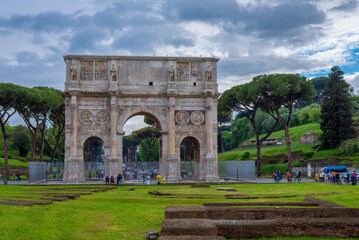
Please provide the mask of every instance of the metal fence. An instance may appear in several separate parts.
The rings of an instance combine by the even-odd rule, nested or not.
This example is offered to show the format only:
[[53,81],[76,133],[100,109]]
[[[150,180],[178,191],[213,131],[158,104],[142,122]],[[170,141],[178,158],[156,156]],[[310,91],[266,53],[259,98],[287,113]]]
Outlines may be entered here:
[[[255,172],[254,161],[234,161],[222,162],[218,162],[218,175],[220,178],[247,179],[255,179]],[[159,174],[159,162],[131,162],[129,163],[123,163],[123,170],[122,174],[125,179],[142,179],[142,175],[144,172],[154,178]],[[85,162],[85,173],[88,180],[99,180],[104,178],[105,172],[104,163]],[[62,180],[64,172],[64,162],[56,162],[54,163],[40,163],[42,164],[46,164],[46,180]],[[194,162],[182,162],[180,163],[181,171],[181,177],[185,179],[190,179],[194,176],[195,170],[195,166]],[[39,168],[38,170],[31,172],[30,175],[35,176],[37,181],[41,174]]]

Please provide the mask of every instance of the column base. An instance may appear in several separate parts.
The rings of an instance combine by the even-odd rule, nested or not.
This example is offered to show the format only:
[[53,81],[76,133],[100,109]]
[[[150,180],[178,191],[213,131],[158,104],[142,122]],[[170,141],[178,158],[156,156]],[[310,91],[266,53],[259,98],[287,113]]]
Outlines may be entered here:
[[178,160],[176,155],[172,154],[170,155],[169,155],[168,159],[165,165],[167,168],[167,182],[172,183],[176,183],[180,181],[178,174],[180,170],[179,169],[179,165]]
[[86,182],[86,179],[84,169],[84,164],[82,160],[83,159],[76,156],[70,156],[68,160],[66,162],[65,160],[64,173],[64,177],[63,182],[66,183],[74,183],[72,184],[82,183]]

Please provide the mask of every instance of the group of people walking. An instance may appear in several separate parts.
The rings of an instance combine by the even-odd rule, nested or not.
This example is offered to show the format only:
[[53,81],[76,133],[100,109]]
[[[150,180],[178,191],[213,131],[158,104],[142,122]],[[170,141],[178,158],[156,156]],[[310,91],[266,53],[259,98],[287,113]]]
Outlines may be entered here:
[[352,185],[357,185],[358,175],[355,170],[353,174],[348,173],[338,172],[333,171],[329,173],[325,173],[322,171],[320,172],[315,174],[315,180],[316,182],[325,183],[335,183],[337,184],[350,183],[350,181]]
[[[105,184],[108,185],[115,185],[115,179],[113,175],[110,176],[112,177],[106,176],[105,179]],[[157,179],[157,183],[158,185],[163,184],[165,185],[166,184],[166,180],[165,177],[161,177],[161,176],[159,173],[156,177]],[[143,184],[145,184],[150,181],[150,177],[148,174],[147,176],[145,172],[143,174]],[[123,184],[122,183],[123,176],[121,173],[117,175],[117,180],[116,184],[119,185]]]
[[[109,184],[114,185],[115,183],[115,179],[113,175],[110,176],[112,177],[106,176],[105,180],[105,184],[107,185],[111,185]],[[116,183],[117,185],[121,185],[122,183],[122,181],[123,177],[121,173],[119,174],[118,174],[116,179],[117,179]]]
[[[273,173],[274,182],[276,183],[280,183],[279,182],[282,178],[282,174],[280,170],[275,170],[277,171]],[[296,177],[294,181],[296,181],[300,182],[301,180],[301,173],[298,169],[296,172]],[[288,171],[286,175],[287,181],[289,184],[292,180],[292,177],[289,171]]]

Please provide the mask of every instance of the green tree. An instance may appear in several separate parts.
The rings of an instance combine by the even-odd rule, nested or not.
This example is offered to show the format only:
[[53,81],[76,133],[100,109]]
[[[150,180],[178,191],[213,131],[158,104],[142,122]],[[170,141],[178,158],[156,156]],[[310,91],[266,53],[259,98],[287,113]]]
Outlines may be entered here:
[[8,142],[8,137],[5,126],[10,118],[14,115],[19,104],[23,103],[24,99],[24,94],[25,88],[14,84],[8,83],[0,83],[0,125],[4,146],[4,159],[5,175],[8,179],[9,174],[8,163],[8,151],[9,147]]
[[17,149],[21,157],[26,157],[29,151],[30,151],[31,145],[30,134],[27,128],[21,125],[17,125],[19,126],[16,126],[11,136],[12,146],[13,149]]
[[236,140],[231,132],[227,131],[223,131],[223,135],[224,149],[226,151],[231,150],[235,148],[236,148]]
[[339,146],[341,142],[354,137],[354,131],[352,127],[352,116],[351,105],[349,99],[350,94],[349,89],[349,84],[347,84],[343,77],[343,71],[337,66],[331,67],[331,72],[329,75],[329,79],[326,84],[323,94],[323,100],[320,117],[321,119],[320,127],[323,133],[320,138],[322,145],[324,149],[335,148]]
[[[150,161],[151,156],[152,158],[152,153],[156,151],[155,147],[157,146],[158,147],[159,146],[158,141],[159,143],[158,134],[158,129],[154,127],[147,127],[131,132],[131,136],[138,140],[141,144],[140,149],[143,153],[141,160]],[[158,157],[157,160],[158,162]]]
[[128,162],[135,161],[135,154],[137,146],[141,143],[137,139],[130,135],[128,136],[124,136],[123,139],[123,156],[125,161]]
[[316,107],[312,108],[309,114],[309,121],[314,123],[318,123],[320,122],[320,118],[321,108],[317,107],[319,108],[314,108]]
[[308,124],[310,120],[309,121],[310,116],[311,108],[310,106],[307,106],[305,107],[300,110],[299,117],[300,122],[302,125],[307,124]]
[[257,152],[257,158],[256,162],[257,168],[257,175],[261,177],[261,146],[264,141],[269,137],[274,130],[278,123],[278,120],[273,128],[263,138],[259,138],[258,126],[256,124],[255,118],[260,106],[264,104],[261,94],[263,90],[264,85],[254,81],[241,85],[236,86],[224,92],[219,99],[219,106],[225,109],[242,113],[250,122],[254,132],[256,140]]
[[[305,77],[298,74],[273,74],[269,75],[262,75],[254,78],[254,81],[258,82],[258,84],[263,86],[261,95],[264,100],[262,103],[262,108],[268,112],[272,114],[274,112],[276,116],[282,124],[284,128],[286,144],[287,145],[288,163],[288,168],[291,173],[292,169],[292,163],[291,144],[291,140],[289,134],[289,129],[293,115],[294,103],[300,101],[310,102],[315,95],[315,91],[312,83],[305,78]],[[286,114],[281,113],[280,110],[281,107],[287,110]]]
[[316,93],[316,95],[313,100],[316,103],[320,105],[321,103],[322,105],[323,98],[323,94],[326,83],[328,81],[329,77],[319,77],[309,80],[313,83]]
[[250,121],[247,119],[249,118],[243,117],[245,118],[241,118],[237,119],[235,126],[235,127],[232,132],[233,135],[236,141],[236,146],[246,140],[250,138],[249,136],[250,128]]

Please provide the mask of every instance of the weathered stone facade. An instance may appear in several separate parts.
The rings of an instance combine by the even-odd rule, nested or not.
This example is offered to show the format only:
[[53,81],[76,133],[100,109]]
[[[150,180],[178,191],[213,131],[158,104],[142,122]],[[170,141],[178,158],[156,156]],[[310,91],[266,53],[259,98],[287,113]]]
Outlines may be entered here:
[[218,181],[217,160],[217,99],[218,95],[217,74],[217,58],[156,57],[68,55],[63,57],[66,63],[65,104],[66,108],[65,153],[65,162],[64,181],[74,183],[86,181],[84,166],[83,149],[86,140],[92,137],[98,137],[104,142],[105,158],[105,175],[116,175],[122,171],[122,139],[124,134],[123,127],[127,120],[136,115],[145,115],[150,117],[158,124],[160,135],[160,174],[164,176],[168,182],[177,182],[181,180],[180,169],[180,145],[182,140],[187,137],[195,139],[199,148],[199,156],[195,162],[195,179],[203,181]]

